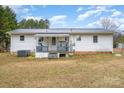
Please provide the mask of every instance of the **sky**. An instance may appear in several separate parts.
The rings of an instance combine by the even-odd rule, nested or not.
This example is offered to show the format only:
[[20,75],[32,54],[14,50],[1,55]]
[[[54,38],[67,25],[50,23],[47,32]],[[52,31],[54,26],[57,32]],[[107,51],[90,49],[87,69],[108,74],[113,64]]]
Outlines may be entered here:
[[102,6],[96,5],[98,6],[92,5],[93,6],[87,5],[53,5],[14,5],[10,5],[9,7],[15,12],[17,17],[16,17],[18,22],[25,18],[26,19],[34,19],[38,20],[43,19],[48,19],[50,22],[50,28],[96,28],[101,27],[100,21],[104,18],[107,17],[114,21],[114,22],[121,27],[118,28],[123,29],[124,29],[124,6],[122,5],[116,5],[114,6],[110,5]]

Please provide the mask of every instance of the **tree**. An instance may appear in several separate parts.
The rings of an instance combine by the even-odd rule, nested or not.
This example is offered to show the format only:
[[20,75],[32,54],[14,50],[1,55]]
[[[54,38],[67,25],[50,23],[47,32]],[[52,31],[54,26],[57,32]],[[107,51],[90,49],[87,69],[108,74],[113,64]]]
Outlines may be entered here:
[[10,30],[16,29],[17,26],[16,15],[7,5],[5,8],[4,6],[4,10],[3,14],[4,18],[3,17],[4,26],[3,30],[8,31],[12,31]]
[[117,33],[114,33],[113,39],[114,43],[112,44],[114,44],[114,48],[116,48],[117,47],[119,42],[120,42],[120,37],[121,39],[122,35],[120,32],[115,32]]
[[40,19],[39,24],[39,28],[45,28],[45,24],[43,19]]
[[100,21],[103,28],[107,31],[116,31],[120,26],[120,24],[115,22],[115,21],[107,17],[104,18]]
[[32,19],[25,20],[27,19],[24,19],[18,23],[18,27],[20,28],[24,28],[28,29],[31,28],[29,29],[34,28],[39,28],[44,29],[49,28],[50,22],[49,24],[49,20],[45,19],[46,20],[42,19],[38,20],[40,21]]
[[45,28],[49,28],[50,23],[49,20],[45,19]]
[[124,45],[124,36],[123,34],[119,40],[119,43],[123,43]]
[[24,19],[20,21],[17,26],[19,27],[17,28],[25,28],[25,25],[26,19]]
[[16,18],[16,14],[7,6],[2,7],[4,6],[0,6],[0,48],[4,49],[2,48],[7,49],[8,46],[10,41],[10,37],[8,32],[10,32],[12,30],[16,29],[17,25]]
[[3,28],[3,15],[4,9],[0,4],[0,32]]
[[116,47],[118,45],[120,37],[121,37],[121,34],[118,30],[119,26],[120,28],[120,23],[118,23],[111,19],[106,17],[107,18],[103,18],[101,21],[101,24],[104,30],[107,31],[114,31],[115,32],[113,37],[114,43],[114,47]]

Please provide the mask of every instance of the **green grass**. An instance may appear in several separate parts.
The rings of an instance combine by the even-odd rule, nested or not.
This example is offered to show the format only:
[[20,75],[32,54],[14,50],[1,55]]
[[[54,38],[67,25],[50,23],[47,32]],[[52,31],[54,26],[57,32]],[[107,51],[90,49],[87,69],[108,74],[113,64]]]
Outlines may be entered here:
[[124,87],[124,56],[120,57],[113,56],[115,55],[113,54],[109,54],[89,55],[78,55],[72,56],[68,58],[54,59],[35,59],[33,56],[25,58],[17,57],[15,55],[11,55],[8,53],[1,53],[0,56],[0,87]]

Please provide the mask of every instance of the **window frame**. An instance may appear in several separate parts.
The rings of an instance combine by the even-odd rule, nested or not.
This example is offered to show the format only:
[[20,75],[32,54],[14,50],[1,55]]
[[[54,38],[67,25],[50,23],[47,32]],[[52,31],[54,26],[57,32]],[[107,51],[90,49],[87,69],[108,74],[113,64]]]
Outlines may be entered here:
[[25,41],[25,36],[24,35],[20,35],[20,41]]
[[81,41],[81,36],[79,35],[76,39],[77,41]]
[[94,35],[93,38],[93,43],[98,43],[98,35]]

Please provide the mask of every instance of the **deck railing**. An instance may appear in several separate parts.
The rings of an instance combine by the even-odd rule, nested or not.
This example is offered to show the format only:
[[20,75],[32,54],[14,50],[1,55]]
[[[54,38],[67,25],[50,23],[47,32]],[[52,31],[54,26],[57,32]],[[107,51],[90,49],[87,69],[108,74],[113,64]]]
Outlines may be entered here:
[[[48,47],[49,46],[36,46],[36,52],[49,52],[50,51]],[[57,46],[57,49],[53,51],[60,52],[65,52],[69,51],[69,46]]]
[[62,46],[60,47],[61,46],[57,47],[57,51],[62,52],[70,51],[69,50],[69,46]]
[[48,52],[48,46],[36,46],[36,52]]

